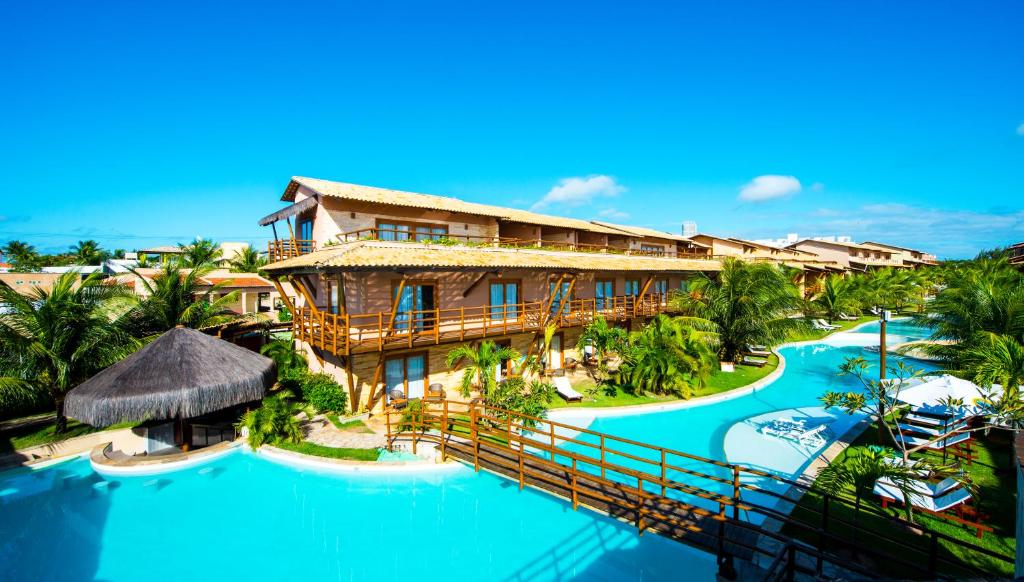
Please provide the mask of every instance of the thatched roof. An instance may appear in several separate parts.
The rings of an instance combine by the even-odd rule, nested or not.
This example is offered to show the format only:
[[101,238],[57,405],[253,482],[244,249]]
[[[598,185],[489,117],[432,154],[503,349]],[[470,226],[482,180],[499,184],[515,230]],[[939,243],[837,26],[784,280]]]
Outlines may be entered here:
[[188,328],[174,328],[127,358],[111,366],[70,391],[65,400],[65,411],[68,416],[94,426],[106,426],[122,422],[195,417],[236,405],[261,399],[276,380],[276,366],[272,360],[244,348]]
[[264,269],[273,273],[292,272],[310,272],[323,269],[352,270],[374,270],[382,268],[411,268],[441,270],[490,270],[496,268],[514,268],[556,270],[568,272],[585,271],[679,272],[716,271],[722,270],[719,261],[548,250],[430,244],[406,242],[358,241],[335,245],[303,255],[268,265]]
[[[524,210],[463,201],[457,198],[409,192],[298,176],[294,176],[285,190],[282,200],[293,201],[300,185],[322,196],[365,202],[490,217],[504,221],[527,224],[580,230],[604,234],[623,235],[622,231],[584,220],[541,214]],[[274,217],[270,215],[263,220]]]

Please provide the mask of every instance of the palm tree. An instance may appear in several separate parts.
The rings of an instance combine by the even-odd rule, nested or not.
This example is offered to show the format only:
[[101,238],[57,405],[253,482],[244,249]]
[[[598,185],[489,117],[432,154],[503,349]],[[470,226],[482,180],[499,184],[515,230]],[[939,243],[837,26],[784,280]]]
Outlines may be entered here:
[[844,455],[834,460],[819,470],[815,485],[829,495],[840,496],[852,487],[855,501],[854,532],[858,531],[857,524],[864,494],[871,492],[877,480],[884,478],[893,483],[903,494],[908,520],[912,520],[912,507],[908,498],[912,481],[917,478],[920,467],[911,468],[905,463],[899,462],[898,457],[892,449],[861,447],[849,447]]
[[75,245],[70,248],[71,252],[74,256],[75,263],[82,265],[98,265],[103,261],[104,253],[101,249],[98,241],[91,240],[80,241]]
[[296,350],[291,340],[272,340],[260,348],[260,353],[274,360],[277,365],[279,374],[294,368],[307,368],[308,363],[305,357]]
[[229,267],[232,272],[248,273],[256,273],[267,264],[267,259],[250,245],[242,248],[229,260]]
[[856,294],[856,290],[852,282],[837,274],[832,274],[823,281],[820,291],[812,300],[812,304],[822,309],[825,313],[830,324],[842,313],[849,311],[855,311],[859,308]]
[[28,393],[43,393],[55,403],[57,414],[57,431],[62,432],[67,426],[63,411],[64,395],[72,388],[99,371],[130,354],[140,345],[127,330],[125,302],[133,299],[131,292],[121,286],[102,283],[100,274],[89,275],[79,283],[78,273],[67,273],[60,276],[49,291],[37,287],[25,296],[4,284],[0,284],[0,367],[0,397],[7,399]]
[[229,308],[238,298],[237,292],[227,293],[217,297],[227,282],[206,286],[201,278],[212,269],[208,266],[182,270],[172,263],[168,263],[150,280],[135,271],[145,290],[133,317],[137,334],[142,335],[152,335],[161,333],[180,325],[196,329],[206,329],[258,319],[262,314],[239,314]]
[[10,240],[2,249],[3,253],[11,263],[14,269],[18,271],[34,271],[39,267],[40,257],[34,246],[23,241],[15,240]]
[[689,292],[672,294],[670,305],[681,313],[711,322],[717,335],[720,352],[724,361],[733,361],[747,344],[762,345],[774,345],[784,341],[790,332],[802,328],[806,325],[802,320],[788,316],[801,310],[802,302],[798,290],[783,270],[774,265],[765,263],[748,263],[728,258],[723,264],[722,271],[714,278],[704,275],[691,283]]
[[981,332],[979,337],[962,354],[963,374],[980,386],[989,386],[997,384],[1003,387],[1006,399],[1019,400],[1020,388],[1024,383],[1024,345],[1014,337],[986,332]]
[[315,415],[315,410],[309,405],[291,400],[294,395],[286,390],[265,398],[260,408],[246,412],[236,425],[237,430],[246,432],[250,447],[255,450],[264,444],[273,444],[281,442],[300,443],[303,437],[302,423],[297,416],[303,412],[309,419]]
[[177,245],[182,252],[179,258],[182,267],[193,268],[216,265],[222,258],[223,253],[218,243],[207,239],[198,238],[192,242],[186,245],[182,244]]
[[576,346],[579,353],[583,354],[587,346],[594,350],[594,355],[598,369],[604,372],[604,360],[609,353],[616,353],[620,351],[628,339],[628,335],[624,329],[609,325],[605,318],[599,316],[583,329]]
[[496,371],[503,362],[520,358],[519,352],[509,347],[499,346],[492,341],[486,340],[478,344],[475,348],[467,344],[461,345],[449,351],[446,360],[446,365],[453,370],[457,368],[462,361],[464,369],[460,389],[463,396],[467,398],[474,387],[484,394],[491,392],[497,384]]
[[642,330],[631,334],[622,355],[623,361],[613,376],[619,385],[630,389],[637,394],[652,393],[659,394],[670,393],[682,398],[691,398],[694,389],[704,387],[717,362],[714,351],[709,342],[707,335],[688,326],[685,319],[658,315]]

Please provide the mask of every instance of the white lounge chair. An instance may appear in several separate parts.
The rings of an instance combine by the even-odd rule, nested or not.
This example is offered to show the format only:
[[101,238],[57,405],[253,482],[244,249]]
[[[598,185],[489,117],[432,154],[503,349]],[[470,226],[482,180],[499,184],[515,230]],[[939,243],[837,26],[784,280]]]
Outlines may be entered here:
[[960,444],[967,443],[972,436],[968,433],[962,433],[943,439],[937,441],[932,437],[921,437],[899,433],[895,436],[904,449],[922,446],[935,450],[940,450]]
[[759,429],[760,433],[793,441],[805,446],[814,447],[819,447],[827,443],[822,435],[828,427],[824,423],[808,429],[803,421],[788,419],[775,419],[762,425]]
[[759,367],[763,367],[768,363],[768,359],[744,356],[740,363],[744,365]]
[[855,316],[851,316],[841,312],[837,315],[840,320],[847,321],[855,321],[859,319],[859,318]]
[[[964,503],[971,499],[970,493],[955,480],[948,478],[936,483],[917,480],[908,481],[910,491],[908,496],[911,504],[916,508],[921,509],[934,513],[941,513]],[[876,481],[873,492],[884,499],[893,500],[900,502],[904,502],[904,494],[893,481],[885,478]]]
[[822,328],[832,330],[836,329],[840,329],[841,326],[830,324],[820,318],[813,321]]
[[572,387],[568,379],[563,376],[553,377],[553,384],[557,392],[562,398],[568,402],[577,402],[582,401],[583,395],[574,389]]
[[764,346],[757,346],[750,344],[746,344],[746,353],[752,356],[761,357],[766,357],[770,356],[771,352],[766,350]]

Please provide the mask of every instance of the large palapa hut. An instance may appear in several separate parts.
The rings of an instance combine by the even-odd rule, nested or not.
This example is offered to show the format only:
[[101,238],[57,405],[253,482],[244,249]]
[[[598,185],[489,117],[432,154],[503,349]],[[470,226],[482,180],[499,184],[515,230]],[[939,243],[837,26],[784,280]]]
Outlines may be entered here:
[[[167,446],[180,445],[186,450],[192,442],[189,420],[244,404],[261,400],[276,379],[276,366],[272,360],[254,352],[189,328],[179,327],[169,331],[127,358],[111,366],[70,391],[65,399],[66,415],[82,422],[101,427],[119,423],[150,421],[149,438]],[[171,420],[175,423],[155,424],[161,420]],[[151,444],[147,452],[153,452]]]

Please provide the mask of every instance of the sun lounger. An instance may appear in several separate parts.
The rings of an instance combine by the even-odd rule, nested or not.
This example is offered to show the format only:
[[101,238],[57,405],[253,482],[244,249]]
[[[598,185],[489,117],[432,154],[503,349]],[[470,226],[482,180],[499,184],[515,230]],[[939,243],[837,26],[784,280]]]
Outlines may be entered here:
[[936,426],[926,426],[915,424],[900,422],[896,424],[900,430],[904,432],[914,433],[935,438],[966,428],[966,424],[954,425],[948,427]]
[[923,436],[917,436],[900,433],[895,436],[900,442],[904,448],[910,448],[922,446],[935,450],[941,450],[946,448],[968,443],[972,436],[968,433],[961,433],[941,440],[935,441],[935,437]]
[[858,317],[854,316],[850,316],[844,313],[839,313],[838,316],[839,319],[845,321],[855,321],[859,319]]
[[582,401],[583,395],[574,389],[572,387],[568,379],[563,376],[553,378],[553,383],[557,392],[562,398],[568,402],[578,401]]
[[765,349],[764,350],[764,346],[758,346],[747,344],[746,347],[746,353],[749,355],[759,357],[766,357],[770,356],[771,352]]
[[744,365],[752,366],[761,367],[765,366],[768,362],[768,360],[763,358],[759,358],[744,356],[740,363]]
[[946,418],[929,415],[920,414],[911,412],[905,415],[904,420],[915,424],[939,427],[945,426],[950,427],[966,425],[966,419],[961,417],[960,418],[944,417]]
[[822,319],[817,319],[813,322],[826,329],[840,329],[841,326],[830,324]]
[[[912,506],[919,510],[966,526],[975,530],[977,538],[981,538],[984,531],[992,531],[992,528],[979,522],[982,515],[967,506],[971,499],[970,492],[953,479],[948,478],[936,483],[915,480],[908,483],[911,490],[907,496]],[[883,478],[876,481],[873,492],[881,497],[883,509],[887,508],[889,503],[906,503],[903,493],[895,483],[888,479]],[[951,510],[955,510],[955,514],[947,513]]]
[[826,444],[823,434],[827,428],[827,424],[821,424],[808,429],[803,422],[791,419],[775,419],[762,425],[758,430],[763,434],[794,441],[802,445],[816,447]]

